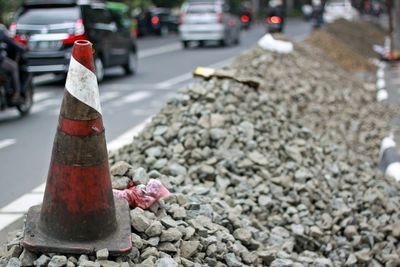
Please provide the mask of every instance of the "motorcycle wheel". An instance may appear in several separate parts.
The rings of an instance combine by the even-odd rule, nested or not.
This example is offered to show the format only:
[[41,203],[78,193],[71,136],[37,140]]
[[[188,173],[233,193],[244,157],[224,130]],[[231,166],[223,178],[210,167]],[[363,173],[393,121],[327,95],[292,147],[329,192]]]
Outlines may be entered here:
[[22,95],[23,101],[23,103],[18,105],[17,108],[20,114],[20,116],[24,116],[28,114],[29,114],[30,111],[33,104],[33,94],[34,92],[32,83],[29,83],[24,94]]

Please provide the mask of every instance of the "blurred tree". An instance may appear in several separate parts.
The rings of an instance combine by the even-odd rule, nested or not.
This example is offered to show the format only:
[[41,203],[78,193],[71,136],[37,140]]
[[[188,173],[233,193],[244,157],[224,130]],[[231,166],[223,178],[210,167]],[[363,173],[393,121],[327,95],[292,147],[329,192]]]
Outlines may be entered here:
[[17,0],[13,1],[7,0],[0,0],[0,21],[6,23],[8,23],[10,19],[11,19],[13,14],[21,4],[22,4],[23,0]]

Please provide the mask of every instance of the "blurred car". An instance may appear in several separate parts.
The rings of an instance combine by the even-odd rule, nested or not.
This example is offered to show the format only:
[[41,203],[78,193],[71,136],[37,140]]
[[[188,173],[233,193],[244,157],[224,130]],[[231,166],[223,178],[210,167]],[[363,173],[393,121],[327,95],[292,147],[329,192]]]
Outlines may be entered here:
[[227,5],[220,1],[192,1],[183,6],[180,21],[181,23],[179,27],[180,40],[185,48],[188,47],[190,41],[198,41],[201,45],[206,41],[218,41],[221,46],[233,44],[238,44],[240,40],[241,21],[236,16],[230,13]]
[[127,73],[134,73],[137,68],[137,49],[135,37],[130,33],[130,29],[124,20],[121,13],[107,8],[104,4],[96,3],[80,4],[80,1],[61,0],[57,1],[31,0],[25,2],[21,8],[16,14],[14,22],[10,25],[10,31],[17,41],[28,45],[29,51],[26,56],[28,61],[28,70],[34,74],[47,73],[67,73],[73,43],[78,40],[90,40],[96,52],[94,60],[96,69],[96,75],[99,81],[103,80],[105,67],[122,66]]
[[323,17],[325,22],[330,23],[338,19],[354,20],[358,18],[358,12],[352,5],[350,0],[330,0],[326,2],[324,14]]
[[135,17],[137,21],[137,28],[138,36],[144,36],[150,34],[156,34],[162,36],[168,35],[169,32],[174,31],[176,32],[178,27],[178,16],[173,15],[170,9],[166,8],[151,8],[153,9],[146,10],[141,12]]

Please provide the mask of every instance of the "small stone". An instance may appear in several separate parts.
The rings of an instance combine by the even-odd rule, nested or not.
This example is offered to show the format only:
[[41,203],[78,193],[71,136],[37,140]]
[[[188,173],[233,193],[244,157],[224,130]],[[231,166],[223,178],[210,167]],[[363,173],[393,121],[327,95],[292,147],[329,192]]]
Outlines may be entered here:
[[120,161],[111,166],[110,171],[111,175],[114,176],[124,176],[132,166],[127,163],[124,161]]
[[227,253],[224,257],[226,264],[230,267],[239,267],[243,266],[242,263],[239,262],[234,253]]
[[161,243],[158,247],[158,250],[168,253],[175,253],[177,252],[177,248],[172,243],[168,242],[163,242],[165,243]]
[[141,184],[146,185],[149,179],[149,177],[145,169],[141,167],[138,167],[134,172],[134,176],[133,174],[132,180],[135,185],[137,185]]
[[259,152],[258,151],[254,151],[250,153],[249,154],[248,156],[250,160],[257,164],[262,165],[266,165],[268,162],[265,156]]
[[350,241],[353,237],[353,236],[357,235],[357,227],[353,225],[349,225],[345,228],[344,233],[344,234]]
[[21,262],[18,258],[14,257],[12,257],[8,262],[6,266],[7,267],[19,267],[21,266]]
[[86,261],[82,261],[84,262],[80,263],[79,267],[97,267],[101,264],[97,263],[97,265],[94,261],[88,260]]
[[150,221],[145,215],[144,211],[140,208],[136,208],[130,211],[131,219],[131,224],[135,230],[142,233],[143,232],[150,226]]
[[68,260],[67,263],[66,267],[75,267],[76,265],[76,264]]
[[132,240],[132,242],[133,246],[139,249],[141,249],[143,245],[143,242],[140,236],[134,233],[131,234]]
[[235,230],[233,234],[234,237],[239,240],[244,244],[246,245],[250,244],[250,243],[252,236],[251,232],[244,228],[239,228]]
[[112,188],[115,189],[122,190],[127,189],[131,181],[128,177],[124,176],[123,177],[115,176],[111,178],[112,184]]
[[67,260],[66,256],[62,256],[56,255],[57,256],[53,256],[48,265],[50,267],[62,267],[67,265]]
[[161,156],[162,152],[162,151],[161,147],[157,146],[158,147],[151,147],[147,149],[146,150],[145,152],[148,157],[152,157],[157,158]]
[[357,259],[355,255],[354,254],[350,254],[347,259],[345,263],[345,266],[352,266],[356,264],[357,263]]
[[224,138],[228,135],[227,134],[226,130],[219,128],[215,128],[210,130],[210,136],[212,140],[219,140]]
[[38,258],[38,259],[34,261],[34,265],[37,267],[40,267],[47,266],[50,261],[50,258],[47,256],[43,254]]
[[371,256],[370,251],[369,249],[364,249],[359,251],[355,253],[354,253],[358,261],[362,263],[366,263],[370,261],[371,260]]
[[154,163],[153,168],[156,169],[161,169],[166,166],[167,162],[168,162],[167,159],[163,158],[158,160]]
[[292,232],[296,235],[303,235],[305,230],[303,225],[299,224],[292,224],[291,226]]
[[179,206],[175,206],[173,207],[172,207],[170,211],[171,211],[172,215],[173,218],[178,220],[186,218],[186,212],[185,208]]
[[161,242],[170,241],[177,241],[182,238],[182,235],[180,231],[175,228],[170,228],[166,230],[164,230],[162,231],[161,236],[160,238]]
[[191,258],[197,251],[199,246],[200,246],[200,242],[198,241],[183,241],[182,240],[180,250],[181,248],[181,256],[187,259]]
[[293,261],[289,259],[276,259],[271,263],[270,267],[292,267],[293,265]]
[[315,258],[314,265],[316,267],[333,267],[332,261],[330,259],[324,258],[317,258],[316,260]]
[[211,114],[210,119],[210,123],[212,128],[220,128],[224,127],[225,121],[225,117],[221,114]]
[[89,260],[89,257],[88,256],[83,254],[83,255],[80,256],[78,262],[79,266],[80,265],[84,262]]
[[34,264],[34,262],[37,258],[37,256],[33,253],[25,249],[24,249],[22,253],[19,258],[20,262],[21,262],[21,266],[33,266]]
[[107,248],[106,248],[96,251],[96,258],[99,260],[107,260],[109,255],[109,252]]
[[155,237],[153,237],[146,240],[146,243],[151,246],[155,247],[159,244],[160,240],[161,239],[157,236]]
[[111,261],[105,260],[101,260],[103,261],[98,261],[95,263],[95,267],[119,267],[122,265],[118,262]]
[[149,247],[144,250],[144,251],[140,256],[140,257],[142,260],[147,258],[151,256],[158,257],[159,253],[157,249],[154,247]]
[[20,246],[18,245],[14,245],[12,246],[11,246],[7,252],[7,256],[5,257],[10,258],[14,257],[18,258],[21,254],[23,250],[24,249]]
[[187,169],[183,166],[177,163],[172,163],[169,167],[169,171],[172,176],[185,175],[187,174]]
[[153,221],[150,226],[146,229],[145,234],[150,237],[159,236],[161,233],[163,228],[161,223],[158,221]]
[[178,267],[178,264],[171,258],[162,258],[158,260],[157,261],[155,265],[155,267]]
[[170,216],[167,216],[163,218],[162,217],[161,222],[165,227],[170,228],[176,228],[177,226],[177,225],[176,221],[171,218]]
[[161,126],[157,126],[153,134],[155,136],[160,136],[164,134],[168,129],[168,127],[163,125],[159,125]]

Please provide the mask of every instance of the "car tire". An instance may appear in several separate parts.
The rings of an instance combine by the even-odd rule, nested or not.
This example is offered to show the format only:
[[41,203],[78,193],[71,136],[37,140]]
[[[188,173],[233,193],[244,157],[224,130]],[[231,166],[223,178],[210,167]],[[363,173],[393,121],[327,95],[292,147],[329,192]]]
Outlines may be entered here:
[[138,59],[137,54],[135,51],[131,50],[128,57],[128,62],[124,65],[123,66],[124,69],[126,74],[134,74],[137,72],[138,66]]
[[104,67],[103,60],[99,57],[95,57],[94,61],[95,67],[95,73],[97,80],[99,83],[103,81],[104,77]]
[[33,106],[33,95],[34,91],[32,82],[30,82],[27,86],[25,93],[22,94],[23,103],[18,105],[17,108],[17,109],[19,113],[22,117],[28,114],[29,114],[30,111],[32,106]]
[[189,41],[182,41],[182,45],[184,49],[185,47],[185,49],[189,47]]

